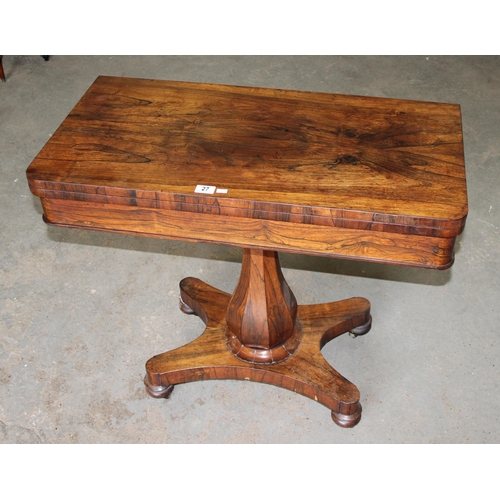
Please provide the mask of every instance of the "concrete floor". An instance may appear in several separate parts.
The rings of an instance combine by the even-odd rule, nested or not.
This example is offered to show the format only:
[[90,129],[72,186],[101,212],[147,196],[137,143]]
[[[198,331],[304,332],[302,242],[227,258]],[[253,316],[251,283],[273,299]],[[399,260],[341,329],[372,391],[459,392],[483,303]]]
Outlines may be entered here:
[[[500,439],[500,344],[498,335],[500,292],[500,208],[499,197],[500,175],[500,57],[53,57],[46,63],[40,56],[4,56],[7,83],[0,83],[0,294],[0,443],[498,443]],[[360,295],[371,300],[374,324],[370,334],[354,340],[345,335],[327,345],[322,352],[331,364],[360,388],[364,416],[357,428],[342,429],[332,423],[328,409],[304,397],[277,387],[236,381],[208,381],[178,386],[169,401],[149,398],[143,388],[144,363],[151,356],[189,342],[204,330],[200,319],[182,314],[177,307],[178,282],[187,275],[197,276],[222,289],[232,292],[239,274],[240,250],[232,248],[47,227],[42,221],[39,200],[29,193],[25,173],[28,165],[95,78],[100,74],[246,85],[459,103],[462,107],[470,211],[465,231],[458,241],[455,265],[445,272],[282,254],[283,273],[301,303],[325,302]]]

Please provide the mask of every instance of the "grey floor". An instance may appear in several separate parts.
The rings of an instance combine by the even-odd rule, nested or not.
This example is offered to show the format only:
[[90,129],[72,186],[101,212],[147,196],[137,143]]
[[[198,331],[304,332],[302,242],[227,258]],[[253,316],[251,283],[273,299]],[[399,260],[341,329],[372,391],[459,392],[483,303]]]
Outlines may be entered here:
[[[0,83],[0,443],[498,443],[500,439],[500,344],[499,340],[500,222],[500,57],[491,57],[91,57],[53,56],[47,63],[40,56],[4,56],[7,83]],[[282,254],[284,274],[301,303],[325,302],[360,295],[371,300],[374,324],[370,334],[354,339],[344,335],[323,348],[325,358],[360,389],[364,415],[358,427],[343,430],[332,423],[329,409],[285,389],[239,381],[207,381],[177,386],[169,401],[147,397],[143,386],[144,362],[151,356],[189,342],[204,330],[200,319],[179,312],[177,282],[187,275],[197,276],[222,289],[232,292],[239,274],[240,250],[232,248],[47,227],[42,221],[39,200],[29,193],[24,170],[96,77],[100,74],[258,86],[459,103],[462,107],[470,209],[465,231],[458,241],[455,265],[445,272]]]

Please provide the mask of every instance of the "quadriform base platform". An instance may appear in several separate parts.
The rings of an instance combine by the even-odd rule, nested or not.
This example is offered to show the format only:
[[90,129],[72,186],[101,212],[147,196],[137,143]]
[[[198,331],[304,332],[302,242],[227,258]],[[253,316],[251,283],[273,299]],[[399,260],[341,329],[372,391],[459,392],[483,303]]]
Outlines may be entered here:
[[329,408],[334,421],[342,427],[354,427],[362,417],[359,390],[330,366],[321,353],[322,346],[347,331],[355,336],[367,333],[371,326],[370,303],[362,297],[315,305],[299,305],[282,274],[277,252],[292,252],[445,270],[453,263],[454,238],[462,231],[468,211],[460,109],[458,105],[282,90],[99,76],[30,165],[27,174],[31,191],[41,198],[46,223],[55,225],[243,247],[241,277],[232,295],[192,277],[180,282],[180,309],[185,313],[198,315],[206,327],[201,336],[189,344],[151,358],[146,365],[145,387],[152,397],[168,398],[176,384],[207,379],[237,379],[268,383],[303,394]]

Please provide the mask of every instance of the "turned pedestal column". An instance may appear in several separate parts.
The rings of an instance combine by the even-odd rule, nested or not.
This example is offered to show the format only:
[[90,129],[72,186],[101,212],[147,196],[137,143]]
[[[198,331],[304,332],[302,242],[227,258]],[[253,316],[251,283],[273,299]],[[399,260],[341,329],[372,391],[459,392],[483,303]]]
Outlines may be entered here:
[[292,355],[300,343],[300,327],[296,320],[297,314],[297,302],[281,271],[277,253],[272,251],[244,249],[240,279],[228,306],[226,320],[227,325],[226,338],[228,346],[235,356],[243,360],[258,363],[272,363],[280,361]]

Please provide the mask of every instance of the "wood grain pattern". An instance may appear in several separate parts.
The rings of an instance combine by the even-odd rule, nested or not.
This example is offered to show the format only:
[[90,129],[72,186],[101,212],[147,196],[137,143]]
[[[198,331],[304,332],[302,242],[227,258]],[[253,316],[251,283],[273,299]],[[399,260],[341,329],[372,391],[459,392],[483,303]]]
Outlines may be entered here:
[[216,289],[196,278],[186,278],[180,283],[182,300],[204,321],[206,328],[202,335],[192,342],[179,348],[153,357],[146,364],[146,388],[153,397],[166,397],[172,392],[172,386],[189,382],[216,379],[232,379],[270,384],[296,392],[316,401],[330,409],[334,422],[343,427],[353,427],[359,422],[361,415],[360,395],[357,387],[341,375],[325,360],[320,351],[327,342],[350,330],[370,322],[370,304],[366,299],[358,298],[323,304],[298,306],[297,319],[301,326],[303,337],[294,355],[274,364],[251,363],[237,358],[226,345],[226,313],[231,295]]
[[[342,427],[354,427],[362,417],[358,389],[328,364],[320,352],[325,343],[349,330],[354,336],[366,334],[371,326],[370,303],[362,297],[318,305],[299,305],[284,279],[276,251],[284,251],[439,269],[452,265],[455,238],[463,230],[468,210],[460,110],[458,105],[268,89],[109,77],[98,78],[30,165],[26,173],[31,191],[42,199],[45,222],[56,225],[199,242],[234,245],[245,248],[240,279],[233,296],[191,277],[181,281],[181,311],[198,315],[207,326],[201,336],[192,343],[148,360],[145,387],[154,398],[169,397],[176,384],[198,380],[231,378],[268,383],[295,391],[330,407],[334,421]],[[194,189],[201,184],[224,189],[223,193],[199,194]]]
[[[193,214],[209,214],[217,225],[216,216],[242,220],[255,219],[370,232],[375,239],[383,232],[437,238],[455,238],[463,229],[467,213],[467,200],[460,109],[457,105],[270,89],[109,77],[99,77],[30,165],[27,173],[31,191],[42,198],[181,212],[188,219]],[[229,190],[225,194],[206,195],[193,193],[197,184],[212,185]],[[435,263],[421,258],[401,255],[402,262],[444,268],[444,262]],[[239,244],[227,234],[227,244]],[[412,253],[412,244],[409,240],[406,253]],[[299,243],[290,251],[302,251]],[[368,258],[361,252],[354,257]],[[452,240],[442,246],[453,246]]]
[[297,348],[302,337],[301,329],[296,322],[297,310],[297,302],[282,273],[277,253],[272,251],[246,248],[243,252],[243,257],[240,278],[227,307],[226,319],[227,327],[226,335],[227,345],[234,355],[243,360],[261,363],[275,363],[293,355]]
[[260,219],[247,219],[219,216],[215,219],[209,214],[187,213],[176,211],[156,210],[125,206],[68,201],[57,199],[42,199],[45,221],[50,224],[75,228],[99,230],[188,241],[231,245],[242,247],[253,247],[287,252],[361,260],[438,269],[445,269],[453,265],[453,249],[455,238],[422,237],[411,235],[329,227]]

